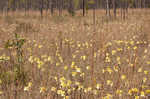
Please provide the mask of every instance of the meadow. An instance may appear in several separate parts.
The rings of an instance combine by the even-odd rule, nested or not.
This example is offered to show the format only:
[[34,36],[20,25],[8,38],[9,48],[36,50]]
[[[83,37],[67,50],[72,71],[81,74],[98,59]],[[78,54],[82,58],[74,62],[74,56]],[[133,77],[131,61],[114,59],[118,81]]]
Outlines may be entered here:
[[103,10],[96,10],[96,15],[95,24],[93,24],[93,16],[91,10],[84,18],[81,14],[81,10],[77,12],[76,16],[70,16],[64,12],[63,16],[58,16],[58,14],[52,16],[45,12],[42,20],[39,13],[35,11],[31,11],[25,15],[21,12],[10,12],[8,15],[0,14],[0,86],[0,99],[150,99],[150,9],[130,9],[125,20],[121,19],[119,11],[117,14],[117,19],[111,18],[107,19]]

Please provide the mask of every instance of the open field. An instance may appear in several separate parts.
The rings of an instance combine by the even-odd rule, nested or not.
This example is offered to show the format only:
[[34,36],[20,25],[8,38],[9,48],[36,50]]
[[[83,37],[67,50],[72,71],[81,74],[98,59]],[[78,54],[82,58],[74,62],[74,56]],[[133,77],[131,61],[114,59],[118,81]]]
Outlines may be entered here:
[[96,17],[95,26],[93,23],[92,11],[89,11],[87,17],[82,17],[79,10],[76,16],[72,17],[66,14],[62,16],[53,15],[55,16],[45,15],[42,20],[40,17],[40,13],[31,11],[25,17],[23,13],[19,12],[11,13],[7,16],[3,14],[0,15],[0,99],[150,99],[150,9],[130,9],[126,20],[122,20],[118,11],[117,19],[113,19],[108,20],[105,15],[105,11],[101,10],[96,10]]

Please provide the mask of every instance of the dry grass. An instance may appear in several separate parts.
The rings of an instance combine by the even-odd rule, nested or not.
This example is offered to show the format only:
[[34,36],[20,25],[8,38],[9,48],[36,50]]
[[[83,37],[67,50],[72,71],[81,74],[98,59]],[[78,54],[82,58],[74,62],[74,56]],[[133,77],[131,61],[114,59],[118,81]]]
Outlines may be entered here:
[[[80,10],[75,17],[69,17],[66,13],[60,17],[56,15],[52,16],[46,16],[46,12],[43,19],[41,19],[39,13],[31,11],[27,16],[24,16],[24,13],[18,12],[14,14],[10,14],[7,17],[3,15],[0,16],[0,55],[7,56],[11,59],[7,61],[1,61],[0,67],[0,71],[5,73],[6,77],[0,73],[0,98],[3,99],[50,99],[116,99],[148,99],[147,95],[150,95],[150,43],[149,39],[150,37],[149,33],[150,31],[149,27],[150,25],[150,13],[149,9],[130,9],[128,13],[128,18],[125,20],[120,19],[120,15],[118,11],[118,18],[115,20],[112,19],[108,21],[105,17],[105,10],[96,10],[96,16],[95,35],[93,39],[94,29],[92,15],[92,11],[89,11],[87,17],[82,17]],[[23,65],[24,69],[27,73],[28,80],[24,86],[19,83],[16,88],[13,81],[14,73],[12,60],[15,60],[16,56],[16,50],[12,48],[13,49],[5,49],[4,47],[5,43],[8,39],[12,40],[14,33],[17,33],[27,40],[23,48],[24,53],[23,56],[25,60]],[[6,76],[10,76],[11,79],[9,83],[6,83],[9,77]],[[17,95],[15,95],[15,91],[17,91]]]

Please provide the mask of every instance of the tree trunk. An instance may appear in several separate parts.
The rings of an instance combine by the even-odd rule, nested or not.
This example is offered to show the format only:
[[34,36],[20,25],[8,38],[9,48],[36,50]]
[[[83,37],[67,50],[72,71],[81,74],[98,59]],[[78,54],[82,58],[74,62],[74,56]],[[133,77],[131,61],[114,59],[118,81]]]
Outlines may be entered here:
[[51,0],[51,13],[53,16],[54,10],[54,0]]
[[114,16],[116,19],[116,0],[113,0],[113,8]]
[[83,16],[85,16],[85,0],[83,0]]
[[40,9],[41,17],[43,17],[43,10],[44,2],[45,1],[41,0]]

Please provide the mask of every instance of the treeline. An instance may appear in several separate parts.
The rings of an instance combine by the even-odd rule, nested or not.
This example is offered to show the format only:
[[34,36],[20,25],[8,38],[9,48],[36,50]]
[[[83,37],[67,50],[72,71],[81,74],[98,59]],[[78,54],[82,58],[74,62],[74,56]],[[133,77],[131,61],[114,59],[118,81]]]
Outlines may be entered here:
[[150,7],[150,0],[0,0],[0,10],[3,11],[9,12],[10,11],[22,10],[26,11],[31,10],[39,10],[41,13],[42,16],[43,10],[45,10],[50,11],[52,14],[56,11],[54,10],[58,10],[61,15],[62,11],[63,10],[67,10],[70,14],[74,15],[76,10],[82,9],[83,11],[83,15],[85,15],[85,12],[89,9],[94,9],[92,8],[101,9],[106,9],[107,13],[108,13],[110,9],[114,9],[114,13],[115,13],[115,9],[120,8],[124,9],[133,8],[146,8]]

